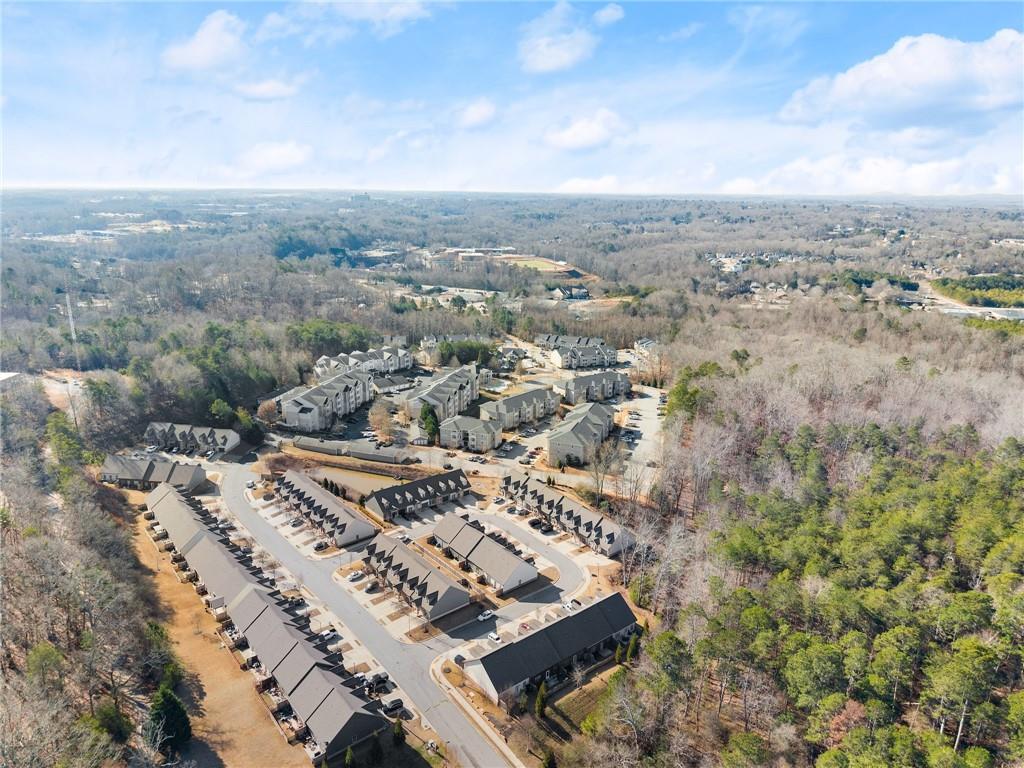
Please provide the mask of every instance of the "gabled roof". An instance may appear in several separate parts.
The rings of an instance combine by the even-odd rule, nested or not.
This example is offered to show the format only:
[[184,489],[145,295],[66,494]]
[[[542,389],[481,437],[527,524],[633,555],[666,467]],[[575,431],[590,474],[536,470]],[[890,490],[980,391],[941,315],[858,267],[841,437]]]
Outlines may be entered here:
[[568,662],[573,656],[635,625],[636,618],[620,593],[614,593],[557,620],[545,625],[522,637],[511,640],[480,657],[479,661],[498,694],[523,681],[538,676],[556,665]]
[[503,584],[510,580],[514,573],[526,568],[536,572],[535,568],[513,552],[486,534],[477,526],[452,511],[444,516],[435,528],[433,535],[456,555],[474,566],[496,582]]
[[414,503],[460,491],[469,491],[470,484],[462,469],[458,469],[378,490],[372,493],[367,501],[366,506],[382,514],[388,510],[400,509]]

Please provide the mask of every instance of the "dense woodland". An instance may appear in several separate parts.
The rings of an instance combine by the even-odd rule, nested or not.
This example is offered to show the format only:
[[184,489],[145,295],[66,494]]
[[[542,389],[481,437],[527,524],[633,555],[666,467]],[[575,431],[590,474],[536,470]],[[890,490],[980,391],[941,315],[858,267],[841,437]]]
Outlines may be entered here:
[[[307,380],[317,356],[367,347],[389,334],[468,333],[562,333],[600,335],[619,347],[645,336],[661,340],[670,395],[661,469],[609,482],[604,505],[636,530],[642,544],[622,563],[625,587],[656,619],[634,662],[619,669],[580,733],[557,752],[559,764],[586,766],[769,766],[967,768],[1021,764],[1024,754],[1024,336],[1015,320],[967,320],[904,308],[890,296],[918,290],[919,274],[929,274],[936,289],[969,303],[1010,302],[1020,289],[1024,217],[1020,209],[953,204],[407,196],[352,201],[341,195],[28,194],[5,200],[2,368],[26,371],[80,367],[88,376],[76,426],[29,383],[3,393],[3,695],[0,753],[11,765],[101,765],[113,758],[145,764],[163,736],[127,737],[124,723],[150,724],[149,703],[173,694],[176,671],[160,639],[158,611],[140,585],[121,510],[82,474],[96,451],[130,444],[150,417],[252,427],[256,404],[269,392]],[[440,276],[405,255],[404,271],[367,270],[364,249],[383,245],[394,249],[501,244],[568,261],[591,275],[594,296],[621,298],[619,305],[588,315],[546,301],[545,277],[533,271],[487,265]],[[494,301],[489,314],[415,307],[397,298],[399,286],[439,283],[496,290],[522,304],[513,312]],[[172,232],[117,235],[112,241],[69,244],[26,238],[108,228],[114,211],[183,225]],[[749,297],[753,281],[801,288],[787,306],[754,308]],[[739,274],[719,272],[714,254],[751,256]],[[65,313],[69,299],[75,309],[77,348]]]

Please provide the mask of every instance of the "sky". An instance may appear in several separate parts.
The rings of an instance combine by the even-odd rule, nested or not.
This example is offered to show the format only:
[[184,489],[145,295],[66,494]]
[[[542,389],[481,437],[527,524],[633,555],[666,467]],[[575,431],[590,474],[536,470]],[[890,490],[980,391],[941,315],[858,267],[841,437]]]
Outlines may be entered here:
[[151,187],[308,188],[622,194],[927,195],[1024,194],[1024,3],[629,3],[196,3],[2,3],[3,187]]

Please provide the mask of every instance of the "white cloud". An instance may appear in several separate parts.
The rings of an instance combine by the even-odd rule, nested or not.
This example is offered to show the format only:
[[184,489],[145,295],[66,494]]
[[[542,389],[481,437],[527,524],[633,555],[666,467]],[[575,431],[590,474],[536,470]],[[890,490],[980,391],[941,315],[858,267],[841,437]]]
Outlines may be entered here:
[[243,178],[258,178],[294,170],[306,164],[312,156],[314,150],[308,145],[291,140],[283,142],[265,142],[254,145],[240,155],[234,169],[234,174]]
[[523,70],[532,73],[546,73],[568,69],[591,57],[600,39],[586,28],[578,23],[577,14],[567,2],[560,0],[556,5],[526,25],[518,46],[519,61]]
[[951,113],[982,112],[1021,106],[1024,87],[1024,33],[1004,28],[985,41],[969,43],[932,34],[901,38],[888,51],[836,75],[817,78],[793,94],[780,113],[784,119],[795,121],[814,121],[836,115],[847,115],[860,118],[916,113],[927,122],[945,122]]
[[910,162],[899,156],[874,156],[857,157],[844,153],[837,153],[818,158],[800,157],[756,178],[744,177],[727,182],[720,191],[732,194],[871,194],[959,195],[985,193],[1019,193],[1020,186],[1009,179],[1006,167],[997,160],[974,162],[965,157],[943,158],[919,162]]
[[611,25],[618,22],[625,16],[625,12],[621,6],[615,3],[610,3],[595,12],[592,17],[595,24],[602,27]]
[[172,70],[197,71],[213,69],[235,61],[245,53],[245,44],[242,38],[246,28],[245,22],[233,14],[223,10],[217,10],[207,16],[192,37],[170,45],[164,50],[161,58],[165,67]]
[[556,193],[585,195],[592,194],[613,194],[621,191],[618,177],[610,174],[595,178],[577,177],[570,178],[559,185],[555,188]]
[[732,8],[728,14],[728,21],[742,33],[744,39],[743,46],[769,45],[784,48],[793,44],[808,28],[808,23],[799,10],[793,7],[754,5],[745,5]]
[[659,36],[659,41],[664,42],[679,42],[687,40],[696,35],[704,26],[701,22],[693,21],[679,28],[672,32]]
[[271,78],[255,82],[241,83],[235,86],[235,92],[247,99],[257,101],[270,101],[286,99],[296,95],[307,79],[307,75],[299,75],[289,80],[287,79]]
[[282,12],[272,11],[265,16],[255,36],[258,41],[271,40],[294,36],[300,37],[305,45],[331,44],[352,36],[359,25],[366,25],[379,38],[384,39],[394,36],[416,21],[430,17],[432,13],[426,3],[420,2],[386,2],[379,0],[372,0],[367,2],[312,3],[295,3],[285,8]]
[[462,110],[459,116],[459,123],[461,127],[468,129],[483,127],[492,121],[496,115],[497,110],[495,104],[489,99],[485,97],[481,97],[468,105]]
[[592,115],[576,119],[561,128],[549,130],[545,136],[545,142],[550,146],[558,149],[573,150],[593,149],[607,144],[626,129],[625,124],[617,114],[609,109],[601,108]]

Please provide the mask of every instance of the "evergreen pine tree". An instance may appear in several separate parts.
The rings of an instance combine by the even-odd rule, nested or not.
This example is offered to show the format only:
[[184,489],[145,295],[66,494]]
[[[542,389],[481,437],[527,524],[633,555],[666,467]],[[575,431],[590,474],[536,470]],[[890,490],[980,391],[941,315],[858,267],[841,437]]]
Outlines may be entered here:
[[162,737],[160,745],[161,749],[169,749],[173,751],[191,739],[192,735],[190,720],[182,702],[168,686],[162,685],[151,700],[150,721],[155,727],[159,728]]

